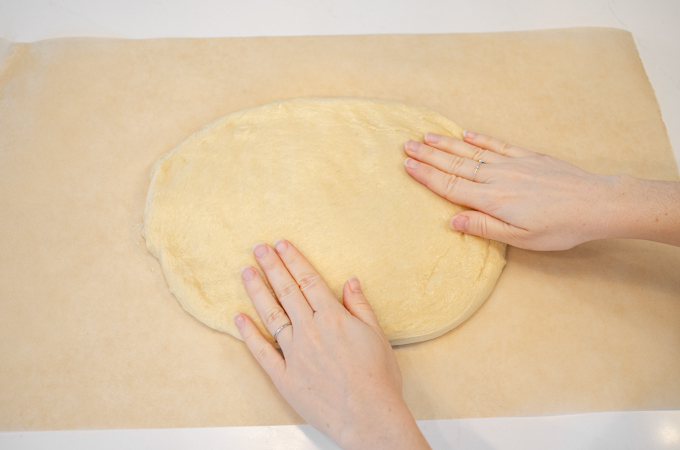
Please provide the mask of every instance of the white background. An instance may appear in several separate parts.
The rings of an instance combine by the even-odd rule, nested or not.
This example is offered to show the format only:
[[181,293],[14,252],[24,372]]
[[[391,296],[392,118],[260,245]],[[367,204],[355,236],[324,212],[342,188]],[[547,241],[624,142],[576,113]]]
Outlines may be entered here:
[[[676,158],[680,163],[680,0],[574,0],[570,1],[506,0],[453,1],[433,0],[292,0],[286,1],[264,0],[195,0],[191,1],[169,0],[0,0],[0,38],[21,42],[68,36],[91,36],[124,38],[261,36],[489,32],[589,26],[614,27],[632,32],[645,68],[656,94]],[[680,411],[618,412],[561,416],[424,421],[419,424],[435,448],[505,449],[607,449],[611,448],[680,449]],[[307,426],[190,429],[48,432],[32,433],[0,432],[0,448],[173,448],[215,448],[290,449],[335,448],[328,440]]]

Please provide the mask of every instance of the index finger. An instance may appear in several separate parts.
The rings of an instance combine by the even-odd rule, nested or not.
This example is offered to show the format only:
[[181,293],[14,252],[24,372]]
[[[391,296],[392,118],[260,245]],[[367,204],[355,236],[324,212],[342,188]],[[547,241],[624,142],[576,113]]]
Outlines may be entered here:
[[291,275],[278,255],[269,245],[259,243],[254,246],[254,253],[258,263],[264,272],[279,301],[290,318],[294,326],[298,320],[310,318],[313,313],[307,300],[300,290],[298,285]]
[[279,239],[274,243],[274,247],[277,253],[300,288],[308,302],[314,311],[321,311],[325,309],[339,308],[340,304],[326,283],[316,270],[302,254],[302,253],[289,242],[283,239]]

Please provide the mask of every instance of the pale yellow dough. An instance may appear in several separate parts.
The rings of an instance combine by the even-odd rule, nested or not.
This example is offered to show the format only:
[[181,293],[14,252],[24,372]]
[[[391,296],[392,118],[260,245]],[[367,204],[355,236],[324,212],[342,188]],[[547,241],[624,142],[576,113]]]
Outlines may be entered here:
[[472,315],[491,293],[504,265],[505,244],[453,232],[447,224],[451,216],[463,209],[435,195],[404,172],[404,144],[407,139],[420,140],[429,131],[461,138],[463,130],[450,120],[428,109],[395,103],[350,99],[300,99],[276,102],[230,114],[206,126],[155,163],[146,205],[143,232],[149,250],[159,259],[170,289],[186,310],[208,326],[241,338],[232,318],[237,311],[248,314],[271,341],[241,283],[240,270],[246,264],[256,265],[252,253],[252,244],[284,238],[296,245],[324,277],[338,299],[342,298],[342,286],[351,275],[357,275],[386,335],[393,345],[432,339],[452,329]]

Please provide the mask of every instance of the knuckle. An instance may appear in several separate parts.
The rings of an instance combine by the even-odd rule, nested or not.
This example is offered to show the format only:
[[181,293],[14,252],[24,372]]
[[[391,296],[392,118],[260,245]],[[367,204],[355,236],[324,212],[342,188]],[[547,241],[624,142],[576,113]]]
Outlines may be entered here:
[[295,284],[291,283],[287,283],[280,287],[278,291],[279,298],[284,298],[289,296],[294,293],[298,290],[298,286]]
[[270,271],[276,268],[278,264],[278,262],[276,258],[272,258],[269,254],[265,256],[263,260],[260,264],[265,271]]
[[449,161],[449,173],[455,173],[459,172],[462,168],[465,162],[466,161],[462,158],[455,156],[453,156]]
[[515,227],[513,227],[508,224],[504,224],[504,228],[506,233],[508,243],[511,245],[527,246],[528,244],[526,232]]
[[279,306],[275,306],[268,309],[265,313],[264,320],[266,324],[272,326],[280,320],[284,315],[283,311]]
[[322,344],[322,337],[320,329],[317,327],[307,327],[302,331],[305,337],[305,341],[311,346],[315,346],[320,348]]
[[285,263],[285,265],[289,267],[292,266],[298,266],[303,263],[303,259],[301,254],[298,252],[296,252],[291,255],[289,252],[286,256],[287,256]]
[[344,321],[345,317],[340,311],[329,311],[324,313],[324,320],[327,326],[338,328],[341,326]]
[[419,165],[423,174],[428,177],[433,177],[434,173],[435,175],[434,169],[432,166],[426,163],[424,163]]
[[252,283],[255,285],[250,287],[252,290],[251,299],[256,298],[266,298],[267,296],[271,296],[271,291],[260,276],[258,283]]
[[444,186],[443,190],[446,198],[451,199],[454,197],[459,178],[454,175],[447,175],[444,180]]
[[485,237],[488,236],[488,222],[486,217],[484,216],[483,216],[479,218],[478,223],[478,228],[481,236]]
[[435,149],[424,144],[421,144],[419,148],[419,153],[423,159],[430,159],[434,156],[435,152]]
[[352,309],[357,312],[365,315],[369,315],[375,317],[375,313],[373,309],[368,302],[362,302],[358,303],[355,303]]
[[269,356],[269,354],[270,350],[268,346],[261,346],[257,351],[255,355],[256,359],[262,364],[263,361],[266,361]]
[[300,287],[303,291],[317,286],[321,279],[320,275],[316,273],[304,273],[298,277],[298,283]]
[[502,155],[507,155],[507,153],[511,150],[512,146],[510,144],[506,143],[501,143],[501,144],[498,150],[498,153]]
[[481,137],[480,141],[483,146],[488,146],[492,143],[493,139],[492,137],[488,136],[481,136]]
[[421,164],[421,180],[430,190],[436,191],[437,185],[439,181],[434,175],[432,168],[424,164]]
[[486,154],[487,150],[481,149],[482,148],[477,148],[474,155],[472,159],[476,161],[482,160],[484,155]]
[[458,139],[452,137],[447,135],[441,135],[440,140],[441,146],[448,148],[449,148],[454,145]]

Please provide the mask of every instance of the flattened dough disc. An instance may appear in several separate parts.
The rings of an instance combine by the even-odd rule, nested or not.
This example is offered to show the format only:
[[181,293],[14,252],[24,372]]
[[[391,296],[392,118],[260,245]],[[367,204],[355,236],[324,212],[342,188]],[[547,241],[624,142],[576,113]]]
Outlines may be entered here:
[[429,131],[461,138],[463,129],[444,117],[427,109],[394,103],[353,99],[300,99],[276,102],[230,114],[206,126],[155,163],[146,205],[143,232],[149,250],[159,259],[170,289],[186,310],[208,326],[241,338],[232,320],[236,312],[247,313],[271,341],[240,281],[240,267],[254,263],[252,244],[285,238],[298,247],[325,279],[339,300],[344,283],[353,273],[358,276],[384,330],[392,344],[402,344],[430,339],[445,333],[468,318],[490,294],[505,263],[505,245],[452,231],[447,224],[451,216],[463,209],[435,195],[404,172],[404,142],[408,139],[419,140]]

